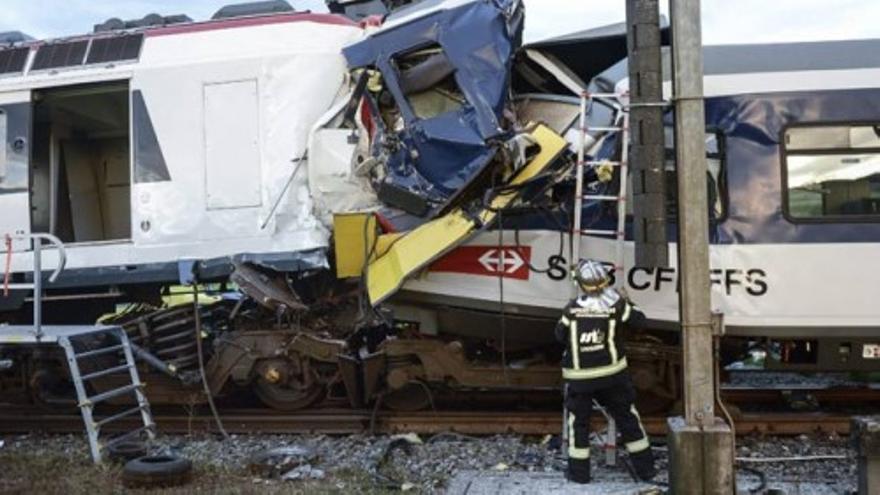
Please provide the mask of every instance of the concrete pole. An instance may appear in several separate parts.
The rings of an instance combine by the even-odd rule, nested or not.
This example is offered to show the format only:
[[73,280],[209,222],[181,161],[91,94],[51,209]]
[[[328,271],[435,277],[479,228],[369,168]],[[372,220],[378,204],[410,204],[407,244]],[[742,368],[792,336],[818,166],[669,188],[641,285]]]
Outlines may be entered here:
[[664,165],[665,144],[663,122],[664,107],[659,0],[626,0],[630,116],[629,120],[630,149],[629,158],[631,174],[633,218],[633,232],[635,243],[635,265],[641,267],[668,267],[669,263],[666,217],[666,190]]
[[711,310],[707,169],[705,154],[705,128],[700,0],[670,0],[672,39],[676,163],[678,183],[678,254],[680,319],[682,331],[685,418],[669,418],[670,486],[673,494],[732,494],[734,489],[733,450],[733,436],[730,427],[715,417],[714,398],[713,328]]
[[684,375],[684,405],[686,424],[696,426],[708,426],[714,423],[714,376],[712,336],[710,270],[709,263],[707,165],[705,154],[705,121],[703,95],[703,67],[699,0],[671,0],[673,76],[675,104],[675,140],[678,186],[678,264],[680,288],[680,319],[682,327]]
[[880,416],[872,417],[853,417],[850,432],[850,441],[856,451],[857,463],[858,495],[880,495]]

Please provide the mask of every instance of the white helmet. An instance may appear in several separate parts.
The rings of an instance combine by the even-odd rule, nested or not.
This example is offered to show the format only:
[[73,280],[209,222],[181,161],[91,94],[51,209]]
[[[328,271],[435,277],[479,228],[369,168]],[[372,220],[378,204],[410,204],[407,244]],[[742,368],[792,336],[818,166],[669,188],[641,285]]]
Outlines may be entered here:
[[610,277],[605,266],[594,260],[589,259],[580,261],[573,275],[576,281],[585,292],[591,293],[598,292],[610,285]]

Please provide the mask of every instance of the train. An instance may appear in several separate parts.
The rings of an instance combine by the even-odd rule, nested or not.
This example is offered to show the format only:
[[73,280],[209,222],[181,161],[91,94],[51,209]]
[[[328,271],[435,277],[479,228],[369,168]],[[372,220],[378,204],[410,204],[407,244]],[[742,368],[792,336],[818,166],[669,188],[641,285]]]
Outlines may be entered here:
[[[571,252],[573,176],[578,147],[585,146],[591,163],[620,161],[628,144],[606,129],[627,110],[626,30],[622,23],[523,45],[524,6],[517,0],[450,0],[404,5],[383,18],[355,15],[297,12],[284,2],[261,2],[222,9],[211,20],[195,22],[184,16],[150,16],[134,21],[109,20],[87,35],[43,41],[12,37],[0,52],[0,151],[0,234],[52,233],[65,244],[67,267],[43,294],[47,324],[118,324],[163,366],[142,365],[152,403],[202,403],[201,375],[217,397],[251,393],[274,409],[299,410],[336,396],[356,407],[379,404],[402,411],[426,408],[441,394],[554,391],[560,387],[559,349],[551,335],[559,312],[573,291],[568,269],[575,257],[612,261],[621,245],[625,257],[614,281],[646,312],[651,327],[631,334],[628,355],[641,399],[673,404],[680,391],[676,259],[666,268],[636,266],[631,215],[624,220],[626,236],[584,235],[577,254]],[[706,122],[713,310],[723,316],[722,365],[735,362],[756,348],[766,352],[765,368],[802,371],[880,369],[880,317],[872,281],[880,273],[880,159],[879,40],[704,47]],[[0,347],[0,387],[5,397],[53,406],[72,402],[62,353],[45,347]],[[0,250],[6,283],[33,280],[33,245],[9,236]],[[0,322],[28,324],[34,299],[25,291],[10,290],[0,298]],[[588,200],[581,211],[591,229],[614,229],[619,210]],[[621,178],[595,171],[583,186],[601,196]],[[666,175],[674,183],[673,113],[666,112]],[[580,102],[584,93],[611,95],[593,100],[585,117],[594,131],[579,137]],[[211,293],[197,304],[169,302],[180,286]],[[667,199],[669,252],[677,240],[672,191]],[[206,338],[203,374],[198,369],[196,335]],[[43,267],[59,263],[58,251],[45,247]],[[98,390],[115,385],[110,376],[93,384]]]

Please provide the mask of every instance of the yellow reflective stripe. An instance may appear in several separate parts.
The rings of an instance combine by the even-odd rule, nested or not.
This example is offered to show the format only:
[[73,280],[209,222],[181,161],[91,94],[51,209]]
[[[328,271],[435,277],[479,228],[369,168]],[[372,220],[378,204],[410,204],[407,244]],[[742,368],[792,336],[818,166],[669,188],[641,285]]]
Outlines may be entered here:
[[609,349],[611,360],[611,364],[615,364],[618,360],[618,352],[616,346],[615,340],[616,322],[614,319],[610,319],[608,323],[609,325],[609,334],[608,339]]
[[626,301],[621,321],[625,322],[629,319],[631,311],[631,304],[627,302]]
[[596,368],[586,369],[575,369],[563,368],[563,378],[573,380],[583,380],[599,378],[612,375],[623,370],[627,367],[627,359],[624,357],[614,364]]
[[588,459],[590,454],[589,447],[583,448],[577,448],[575,441],[575,434],[574,429],[575,415],[569,412],[568,417],[568,457],[574,459]]
[[631,404],[630,408],[630,412],[636,417],[642,436],[643,437],[639,440],[627,443],[624,445],[628,453],[635,453],[648,449],[650,446],[645,430],[642,424],[640,416],[634,404]]
[[570,325],[570,320],[566,316],[562,316],[560,320],[563,325],[568,326]]
[[570,341],[572,357],[572,365],[575,370],[580,370],[579,355],[579,345],[577,339],[577,320],[571,322],[569,329],[570,337]]
[[650,446],[649,442],[647,438],[642,438],[642,439],[624,444],[627,452],[631,453],[635,453],[640,452],[649,448]]

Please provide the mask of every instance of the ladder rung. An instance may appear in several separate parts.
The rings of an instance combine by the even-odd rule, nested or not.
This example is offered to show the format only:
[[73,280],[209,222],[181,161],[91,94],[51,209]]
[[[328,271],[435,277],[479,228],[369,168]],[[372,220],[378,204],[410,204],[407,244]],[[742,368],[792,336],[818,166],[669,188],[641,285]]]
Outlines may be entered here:
[[625,130],[625,127],[613,126],[590,126],[586,127],[577,127],[577,130],[585,132],[619,132]]
[[81,377],[82,381],[86,381],[92,379],[109,375],[130,369],[132,366],[128,364],[118,366],[114,367],[84,375]]
[[132,392],[141,388],[142,384],[131,384],[99,394],[95,396],[87,398],[86,404],[91,405],[128,393]]
[[581,235],[600,235],[617,236],[621,236],[624,234],[621,232],[616,230],[600,229],[581,229]]
[[615,167],[624,165],[622,161],[586,161],[584,162],[580,162],[579,165],[584,166],[588,166],[593,167],[598,166],[607,165]]
[[96,422],[95,425],[96,427],[100,427],[106,424],[117,420],[135,413],[142,411],[146,407],[140,405],[135,407],[102,419]]
[[115,444],[123,442],[145,431],[154,429],[155,425],[151,423],[134,430],[113,438],[103,445],[105,449]]
[[623,93],[593,93],[587,92],[582,95],[588,99],[599,98],[620,98],[627,95]]
[[75,358],[78,359],[115,352],[122,351],[124,348],[123,344],[119,344],[81,353],[74,354]]
[[625,199],[621,196],[605,195],[583,195],[583,199],[587,200],[602,201],[622,201]]

